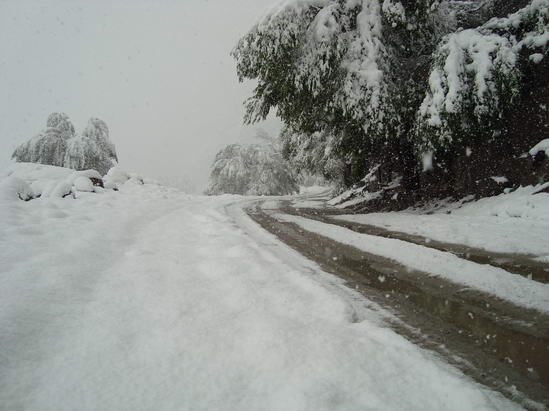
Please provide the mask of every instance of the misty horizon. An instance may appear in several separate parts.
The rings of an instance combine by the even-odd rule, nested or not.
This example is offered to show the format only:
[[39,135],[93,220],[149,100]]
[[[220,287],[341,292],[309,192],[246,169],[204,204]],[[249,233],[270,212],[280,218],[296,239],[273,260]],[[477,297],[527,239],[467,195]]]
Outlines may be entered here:
[[91,117],[102,118],[109,127],[111,140],[116,146],[120,164],[125,169],[171,184],[202,192],[207,183],[211,164],[217,152],[228,144],[253,140],[257,126],[276,136],[280,128],[280,122],[274,118],[253,126],[243,126],[244,102],[254,84],[239,84],[234,63],[230,53],[240,37],[248,31],[274,0],[227,2],[194,0],[183,3],[172,1],[155,2],[145,1],[131,2],[123,0],[113,2],[102,1],[93,3],[56,1],[47,3],[6,1],[0,2],[0,65],[4,75],[0,79],[0,84],[6,95],[0,105],[3,121],[0,125],[0,167],[8,166],[13,149],[43,131],[48,115],[54,111],[68,114],[78,133],[82,131]]

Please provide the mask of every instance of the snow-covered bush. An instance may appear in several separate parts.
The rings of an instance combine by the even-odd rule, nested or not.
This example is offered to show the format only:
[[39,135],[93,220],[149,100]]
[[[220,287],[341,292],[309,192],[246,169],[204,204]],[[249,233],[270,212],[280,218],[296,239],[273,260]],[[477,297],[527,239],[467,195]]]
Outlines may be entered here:
[[104,175],[117,163],[117,158],[115,148],[109,139],[109,131],[105,122],[96,118],[91,118],[87,126],[80,136],[76,136],[68,142],[67,150],[65,155],[64,162],[64,167],[80,170],[93,169]]
[[69,139],[73,138],[75,134],[75,130],[67,115],[63,113],[53,113],[48,117],[47,124],[47,128],[41,133],[26,143],[23,144],[16,149],[12,156],[17,162],[29,162],[57,166],[63,166],[66,149]]
[[248,195],[285,195],[297,192],[298,188],[294,174],[281,156],[272,145],[253,144],[249,145],[232,144],[226,147],[217,154],[213,164],[207,194],[214,195],[226,193]]
[[81,135],[76,135],[74,127],[65,113],[52,113],[47,120],[47,128],[40,134],[17,148],[12,156],[17,162],[28,162],[70,168],[77,170],[95,169],[103,175],[116,164],[117,158],[115,148],[109,139],[109,130],[104,121],[96,118],[90,119],[87,126]]

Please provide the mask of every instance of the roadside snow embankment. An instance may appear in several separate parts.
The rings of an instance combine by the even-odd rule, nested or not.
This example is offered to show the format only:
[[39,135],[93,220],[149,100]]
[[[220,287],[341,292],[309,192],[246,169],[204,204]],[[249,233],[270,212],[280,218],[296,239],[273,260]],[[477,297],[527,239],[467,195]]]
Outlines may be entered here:
[[26,200],[39,197],[44,198],[61,198],[79,192],[99,192],[103,188],[94,186],[92,179],[101,180],[101,175],[95,170],[76,171],[71,169],[61,167],[30,163],[15,163],[8,169],[6,179],[16,179],[24,182],[30,187],[29,198],[20,198]]
[[277,214],[273,216],[280,221],[288,222],[296,224],[303,229],[329,238],[338,242],[355,247],[365,252],[377,255],[397,262],[412,270],[416,270],[476,289],[511,302],[520,306],[537,310],[544,313],[549,313],[549,284],[542,284],[488,265],[482,265],[457,257],[453,254],[425,247],[404,241],[365,234],[358,233],[348,229],[296,216],[281,214]]
[[549,193],[539,191],[549,186],[546,184],[541,186],[520,188],[511,193],[485,198],[475,202],[466,204],[447,215],[444,208],[433,214],[420,214],[416,212],[395,212],[348,215],[334,217],[335,219],[380,227],[388,230],[421,236],[440,242],[463,245],[498,253],[509,253],[531,255],[537,257],[542,261],[549,261]]

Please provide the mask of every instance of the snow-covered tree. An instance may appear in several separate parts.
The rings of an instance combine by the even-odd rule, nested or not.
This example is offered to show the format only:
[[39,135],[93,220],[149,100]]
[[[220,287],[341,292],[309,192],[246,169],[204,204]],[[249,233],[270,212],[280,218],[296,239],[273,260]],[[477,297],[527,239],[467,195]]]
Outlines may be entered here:
[[298,191],[296,177],[282,157],[272,144],[252,144],[248,145],[232,144],[223,149],[217,154],[213,164],[207,193],[213,195],[225,193],[247,195],[287,195]]
[[105,122],[97,118],[91,118],[82,134],[73,138],[68,142],[67,149],[64,159],[64,167],[80,170],[94,169],[104,175],[109,171],[109,169],[116,165],[117,157],[114,145],[109,141],[109,131]]
[[522,94],[526,71],[535,76],[537,64],[547,57],[549,0],[287,0],[275,7],[240,40],[233,52],[240,81],[253,78],[258,84],[247,102],[245,121],[251,123],[264,119],[273,108],[285,124],[285,155],[297,160],[297,164],[315,164],[325,156],[325,144],[330,148],[326,157],[346,166],[347,185],[362,178],[371,165],[382,164],[386,176],[396,172],[413,176],[409,180],[416,184],[424,154],[432,152],[461,153],[468,147],[488,141],[503,132],[505,113],[514,108]]
[[240,80],[255,79],[258,84],[252,96],[247,102],[246,122],[263,120],[274,107],[278,115],[295,133],[312,136],[319,132],[337,136],[345,153],[359,153],[363,151],[365,141],[399,142],[410,127],[404,120],[414,116],[414,105],[418,105],[418,73],[434,49],[437,41],[453,27],[453,21],[444,2],[433,0],[406,1],[390,0],[292,0],[272,9],[238,44],[234,51]]
[[105,122],[96,118],[91,118],[87,126],[81,135],[76,135],[74,127],[65,113],[52,113],[47,119],[47,128],[37,136],[17,148],[12,156],[17,162],[27,162],[71,168],[77,170],[84,170],[93,169],[104,175],[116,164],[117,158],[115,148],[109,139],[109,131]]
[[318,132],[310,136],[293,132],[290,128],[286,127],[282,131],[280,135],[283,157],[288,160],[296,172],[321,176],[339,186],[344,186],[345,182],[345,164],[335,152],[338,148],[338,141],[333,136]]
[[75,130],[73,125],[66,114],[62,113],[52,113],[47,120],[47,128],[41,133],[26,143],[23,144],[16,149],[12,156],[17,162],[27,162],[38,163],[47,165],[64,166],[64,159],[69,139],[73,138],[75,134]]
[[549,0],[533,0],[525,7],[507,17],[492,19],[478,28],[464,30],[449,34],[443,39],[434,55],[427,92],[418,112],[418,124],[415,135],[416,143],[423,151],[427,151],[458,144],[470,146],[476,144],[472,140],[488,139],[501,134],[503,126],[502,113],[514,105],[521,92],[522,76],[526,66],[539,64],[547,55],[549,38]]

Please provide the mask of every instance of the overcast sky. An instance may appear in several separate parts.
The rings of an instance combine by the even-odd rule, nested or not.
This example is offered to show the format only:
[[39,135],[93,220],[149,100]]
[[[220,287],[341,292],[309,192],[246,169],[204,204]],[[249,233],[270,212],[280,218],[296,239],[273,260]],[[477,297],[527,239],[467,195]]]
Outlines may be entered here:
[[[255,132],[254,128],[242,126],[243,109],[242,102],[251,92],[252,84],[240,85],[236,77],[235,64],[229,54],[237,41],[275,0],[36,0],[0,0],[0,167],[6,165],[14,148],[44,129],[48,113],[59,111],[67,113],[78,131],[82,131],[90,117],[98,117],[107,122],[123,168],[152,178],[190,179],[200,190],[206,185],[210,164],[216,152],[226,144],[239,141],[249,141]],[[280,125],[275,118],[260,126],[272,133],[277,133]]]

